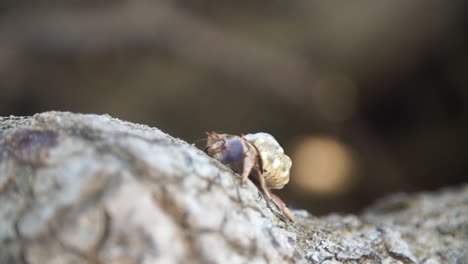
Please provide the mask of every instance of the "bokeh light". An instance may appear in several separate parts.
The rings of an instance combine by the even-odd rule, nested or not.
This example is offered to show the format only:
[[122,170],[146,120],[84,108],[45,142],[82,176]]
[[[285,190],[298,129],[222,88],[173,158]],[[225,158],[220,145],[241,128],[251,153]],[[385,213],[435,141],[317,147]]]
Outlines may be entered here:
[[292,153],[293,165],[291,181],[295,186],[299,190],[306,193],[314,193],[329,196],[340,195],[350,190],[356,182],[354,168],[358,166],[353,159],[352,152],[343,144],[331,138],[314,136],[308,136],[299,140]]

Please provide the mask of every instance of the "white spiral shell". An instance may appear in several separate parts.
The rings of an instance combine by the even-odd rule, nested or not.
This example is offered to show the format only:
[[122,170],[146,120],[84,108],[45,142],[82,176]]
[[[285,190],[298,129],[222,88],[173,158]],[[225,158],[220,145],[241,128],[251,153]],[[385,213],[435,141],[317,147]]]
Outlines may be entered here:
[[290,169],[292,165],[291,159],[285,154],[283,149],[272,135],[262,132],[245,135],[245,139],[257,148],[260,158],[262,162],[263,176],[265,178],[267,186],[272,189],[282,189],[289,181]]

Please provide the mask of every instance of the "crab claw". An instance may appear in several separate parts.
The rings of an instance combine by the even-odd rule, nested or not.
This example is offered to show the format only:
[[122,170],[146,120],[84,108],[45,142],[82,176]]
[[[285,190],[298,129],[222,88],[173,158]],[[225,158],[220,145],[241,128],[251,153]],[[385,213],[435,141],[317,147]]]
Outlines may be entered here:
[[292,212],[287,208],[285,203],[277,196],[275,194],[271,194],[271,196],[272,200],[275,204],[283,213],[291,222],[295,222],[295,218]]

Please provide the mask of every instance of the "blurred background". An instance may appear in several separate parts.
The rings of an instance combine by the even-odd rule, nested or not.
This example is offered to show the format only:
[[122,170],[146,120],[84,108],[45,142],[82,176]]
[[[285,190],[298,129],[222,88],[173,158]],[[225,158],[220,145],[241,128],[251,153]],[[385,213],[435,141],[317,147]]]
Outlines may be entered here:
[[302,0],[294,1],[259,0],[241,1],[208,0],[124,1],[52,1],[26,2],[6,0],[0,4],[0,115],[30,115],[41,111],[56,110],[89,113],[107,113],[118,118],[157,127],[170,134],[190,142],[203,138],[205,131],[222,131],[233,134],[263,131],[275,136],[293,160],[291,181],[283,190],[275,192],[293,208],[305,208],[318,215],[330,212],[357,212],[378,198],[390,193],[434,190],[467,182],[468,164],[468,4],[464,1],[419,0],[359,1]]

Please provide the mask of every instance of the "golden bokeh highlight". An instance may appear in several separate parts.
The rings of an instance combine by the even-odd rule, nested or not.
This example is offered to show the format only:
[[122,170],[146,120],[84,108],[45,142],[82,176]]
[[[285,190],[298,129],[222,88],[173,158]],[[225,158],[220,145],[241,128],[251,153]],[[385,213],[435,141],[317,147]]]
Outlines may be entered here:
[[348,147],[334,139],[326,137],[312,136],[302,138],[298,141],[292,153],[293,164],[292,168],[291,183],[298,189],[304,192],[309,192],[324,195],[331,196],[343,194],[350,190],[355,180],[354,170],[355,166],[352,152]]

